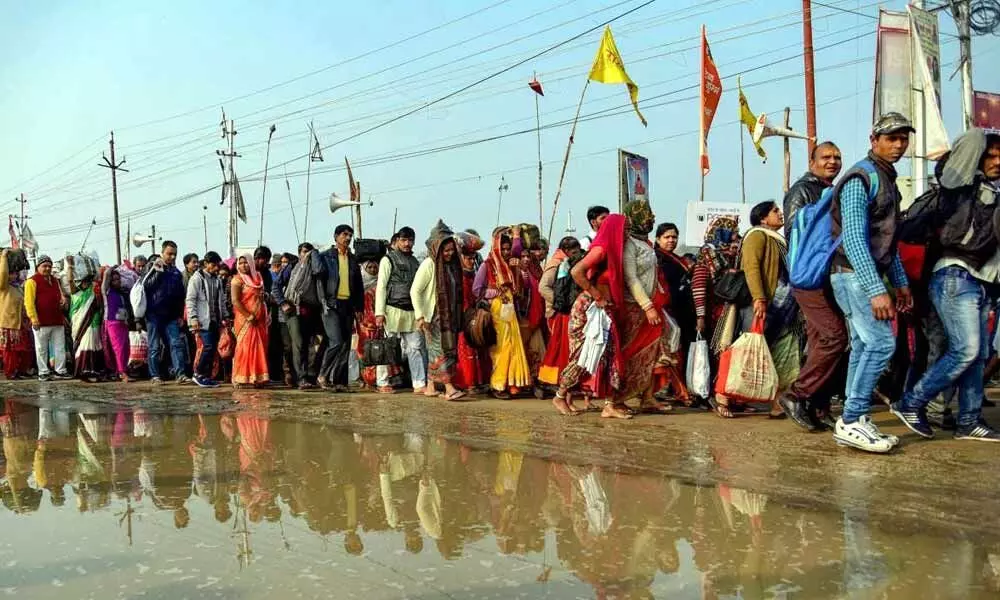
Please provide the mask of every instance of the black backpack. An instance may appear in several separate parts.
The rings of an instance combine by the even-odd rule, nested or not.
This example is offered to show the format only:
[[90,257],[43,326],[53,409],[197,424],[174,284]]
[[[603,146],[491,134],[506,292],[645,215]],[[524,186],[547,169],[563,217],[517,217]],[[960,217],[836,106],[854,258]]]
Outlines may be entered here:
[[[569,272],[575,263],[571,262],[567,259],[558,267],[557,276],[553,288],[554,292],[553,309],[557,313],[566,315],[570,314],[573,306],[582,290],[577,284]],[[563,272],[564,266],[567,270]]]
[[899,217],[897,228],[898,241],[910,244],[925,245],[935,241],[941,228],[942,198],[939,187],[934,187],[918,197]]

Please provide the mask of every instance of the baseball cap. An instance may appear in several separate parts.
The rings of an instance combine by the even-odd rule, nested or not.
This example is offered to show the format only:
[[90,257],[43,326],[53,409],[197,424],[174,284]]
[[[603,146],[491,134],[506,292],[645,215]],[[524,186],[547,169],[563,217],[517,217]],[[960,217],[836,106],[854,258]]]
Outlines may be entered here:
[[905,130],[911,133],[915,133],[915,129],[907,118],[899,112],[890,112],[881,116],[874,124],[872,130],[872,135],[885,135]]

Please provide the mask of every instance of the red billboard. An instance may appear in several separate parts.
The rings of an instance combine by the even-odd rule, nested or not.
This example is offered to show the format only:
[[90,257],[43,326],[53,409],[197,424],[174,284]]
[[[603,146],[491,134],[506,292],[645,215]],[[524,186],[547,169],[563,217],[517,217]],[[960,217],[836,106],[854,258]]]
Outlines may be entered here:
[[975,91],[974,94],[974,126],[993,132],[1000,132],[1000,94]]

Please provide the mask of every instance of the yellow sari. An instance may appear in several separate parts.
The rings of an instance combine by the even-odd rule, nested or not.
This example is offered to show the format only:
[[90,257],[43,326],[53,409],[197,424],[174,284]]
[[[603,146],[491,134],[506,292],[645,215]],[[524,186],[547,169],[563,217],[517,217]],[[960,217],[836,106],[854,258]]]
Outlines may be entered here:
[[498,342],[489,350],[493,366],[490,383],[493,391],[504,392],[514,388],[523,388],[531,385],[532,379],[519,324],[515,305],[511,294],[506,291],[491,301],[490,307]]

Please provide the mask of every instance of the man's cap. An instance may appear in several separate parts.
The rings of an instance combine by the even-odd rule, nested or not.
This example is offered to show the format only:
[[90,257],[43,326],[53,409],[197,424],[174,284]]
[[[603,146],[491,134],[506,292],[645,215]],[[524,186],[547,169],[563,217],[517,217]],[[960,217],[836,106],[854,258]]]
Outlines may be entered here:
[[270,264],[273,265],[280,265],[281,263],[281,256],[279,255],[275,255],[271,260]]
[[874,124],[872,130],[872,135],[887,135],[905,130],[911,133],[917,132],[909,120],[903,115],[897,112],[890,112],[881,116]]
[[52,259],[47,255],[42,255],[38,257],[36,263],[36,267],[41,265],[45,263],[52,265],[53,263]]

